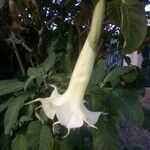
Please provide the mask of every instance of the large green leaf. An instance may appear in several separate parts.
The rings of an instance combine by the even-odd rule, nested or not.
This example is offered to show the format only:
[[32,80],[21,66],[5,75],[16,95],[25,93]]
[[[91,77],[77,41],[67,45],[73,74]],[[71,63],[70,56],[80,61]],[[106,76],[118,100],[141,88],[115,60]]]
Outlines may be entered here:
[[26,137],[25,133],[21,132],[17,133],[13,141],[12,142],[12,150],[27,150],[27,144]]
[[104,122],[98,122],[97,129],[95,130],[93,130],[93,142],[94,150],[116,150],[117,148],[117,129],[115,125],[115,122],[109,118],[110,119]]
[[55,62],[56,58],[56,54],[53,52],[49,54],[47,58],[46,58],[44,62],[41,66],[45,72],[48,72],[53,66]]
[[0,150],[11,150],[11,146],[12,138],[10,135],[6,135],[3,133],[2,132],[0,139]]
[[10,130],[15,128],[15,127],[17,124],[18,117],[19,111],[22,107],[24,105],[24,101],[28,99],[30,96],[30,94],[26,94],[19,96],[13,99],[12,100],[9,105],[7,110],[4,116],[4,122],[5,134],[9,134]]
[[53,66],[55,62],[56,58],[56,54],[53,52],[52,51],[41,65],[40,67],[29,68],[27,72],[28,76],[34,76],[38,78],[43,78],[46,74]]
[[3,7],[6,2],[6,0],[0,0],[0,9]]
[[84,134],[82,127],[81,129],[76,129],[75,131],[71,131],[69,135],[65,138],[61,140],[61,150],[72,150],[76,149],[81,150],[86,150],[85,147],[87,145],[84,145],[83,140],[84,136],[83,138]]
[[106,12],[111,20],[114,21],[115,24],[120,26],[121,20],[121,12],[120,8],[121,4],[121,0],[114,0],[112,1],[107,4],[107,8]]
[[[61,150],[61,143],[59,139],[57,138],[53,138],[52,144],[53,142],[51,149],[52,150]],[[65,146],[65,150],[69,150],[66,148]]]
[[124,53],[131,53],[136,50],[137,50],[144,40],[147,31],[146,22],[146,15],[144,9],[143,4],[140,3],[139,0],[124,0],[125,4],[124,2],[123,4],[121,0],[114,0],[110,2],[109,2],[107,6],[107,13],[110,19],[114,21],[115,23],[116,24],[121,27],[121,31],[123,35],[124,39],[124,43],[123,50]]
[[118,114],[117,110],[112,107],[109,104],[107,100],[108,94],[108,93],[101,89],[98,90],[100,91],[96,91],[92,93],[92,106],[95,112],[96,111],[100,111],[106,113],[108,113],[108,115],[102,117],[102,114],[99,118],[99,120],[96,124],[97,129],[94,129],[92,130],[93,134],[93,142],[94,150],[116,150],[117,148],[117,140],[118,136],[117,132],[119,123],[118,120]]
[[31,122],[28,127],[27,132],[27,137],[28,149],[33,150],[50,150],[52,143],[52,137],[50,129],[47,125],[43,125],[42,123],[38,121],[33,121],[35,122]]
[[127,119],[133,123],[134,123],[139,126],[141,126],[143,122],[144,118],[144,116],[143,111],[138,100],[138,98],[139,94],[135,91],[134,90],[116,89],[111,91],[111,95],[107,99],[112,106],[120,111]]
[[32,81],[37,77],[33,75],[29,77],[25,83],[24,88],[25,93],[27,89],[27,88]]
[[24,88],[24,84],[26,83],[22,82],[21,82],[15,79],[11,80],[6,80],[0,81],[0,96],[8,94],[15,92],[16,92],[23,89]]
[[47,72],[52,68],[55,62],[56,58],[56,54],[53,52],[51,52],[45,60],[44,63],[40,64],[42,65],[38,67],[30,68],[28,69],[27,74],[29,77],[27,81],[26,82],[24,89],[26,91],[27,88],[30,83],[35,79],[36,79],[37,84],[40,85],[41,85],[41,84],[43,80],[46,76]]
[[104,60],[100,59],[99,61],[94,68],[92,74],[90,81],[89,85],[90,84],[95,85],[100,84],[102,80],[103,80],[106,73],[106,71],[105,66],[106,68]]
[[103,82],[103,86],[104,85],[109,82],[110,83],[114,83],[115,81],[118,82],[117,79],[119,79],[120,76],[131,71],[132,70],[134,69],[132,67],[124,66],[123,67],[119,67],[114,69],[109,73],[108,74],[105,78]]
[[10,99],[5,101],[1,104],[0,105],[0,112],[1,112],[8,107],[9,103],[10,103]]
[[27,72],[27,74],[30,78],[30,76],[35,76],[37,78],[42,78],[44,75],[43,69],[40,67],[37,67],[33,68],[29,68]]
[[126,3],[122,3],[121,8],[121,13],[122,19],[121,26],[121,30],[123,34],[124,38],[124,43],[123,52],[126,53],[131,53],[139,48],[139,47],[143,42],[146,35],[147,30],[146,21],[146,16],[143,5],[138,2],[140,1],[132,1],[126,0]]
[[138,72],[131,72],[129,73],[128,73],[124,75],[122,76],[124,77],[122,77],[125,82],[132,83],[138,78],[137,73]]

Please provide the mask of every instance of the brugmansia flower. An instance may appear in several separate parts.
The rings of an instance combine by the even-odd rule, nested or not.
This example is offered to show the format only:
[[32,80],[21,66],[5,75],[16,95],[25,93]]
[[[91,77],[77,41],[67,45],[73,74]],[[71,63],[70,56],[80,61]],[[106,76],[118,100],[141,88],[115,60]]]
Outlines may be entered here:
[[91,28],[85,43],[82,49],[74,69],[71,77],[69,85],[65,93],[61,95],[60,93],[59,95],[57,88],[53,85],[51,85],[54,89],[50,97],[46,98],[39,98],[33,101],[39,101],[42,103],[41,107],[43,108],[45,113],[50,119],[54,119],[55,114],[58,120],[58,121],[54,123],[54,125],[59,123],[67,128],[69,133],[70,129],[75,128],[81,127],[85,121],[90,127],[96,128],[95,125],[98,119],[101,112],[92,112],[87,109],[84,105],[84,95],[93,69],[96,53],[96,47],[99,40],[100,35],[102,26],[103,18],[105,7],[105,0],[99,0],[95,8],[93,15],[92,21]]

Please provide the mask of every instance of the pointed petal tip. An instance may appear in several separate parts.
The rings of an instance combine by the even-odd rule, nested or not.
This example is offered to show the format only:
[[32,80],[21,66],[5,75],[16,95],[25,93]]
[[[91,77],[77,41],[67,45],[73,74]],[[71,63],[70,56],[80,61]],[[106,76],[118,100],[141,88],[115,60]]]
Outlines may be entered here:
[[55,132],[55,125],[60,124],[60,123],[61,122],[57,121],[53,123],[52,127],[52,131]]
[[52,84],[48,84],[55,89],[56,89],[58,88],[54,85]]
[[67,130],[68,130],[66,135],[61,138],[66,138],[70,133],[70,128],[67,128]]
[[42,100],[42,98],[38,98],[34,100],[26,103],[23,105],[28,105],[36,102],[39,101],[41,102]]

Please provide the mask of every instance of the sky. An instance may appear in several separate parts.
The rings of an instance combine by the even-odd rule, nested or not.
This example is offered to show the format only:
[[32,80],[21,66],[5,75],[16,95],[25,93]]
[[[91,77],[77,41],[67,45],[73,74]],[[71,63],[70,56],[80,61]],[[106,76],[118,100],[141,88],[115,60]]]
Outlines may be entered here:
[[150,4],[147,4],[145,7],[145,11],[147,12],[150,11]]

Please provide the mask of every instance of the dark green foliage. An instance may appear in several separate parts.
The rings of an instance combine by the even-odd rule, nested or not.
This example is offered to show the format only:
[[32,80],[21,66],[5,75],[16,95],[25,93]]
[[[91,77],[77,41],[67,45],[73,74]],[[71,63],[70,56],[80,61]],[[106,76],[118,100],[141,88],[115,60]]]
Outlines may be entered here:
[[94,68],[92,74],[90,81],[89,85],[90,83],[91,87],[92,85],[95,86],[96,85],[100,85],[100,84],[104,78],[107,70],[106,71],[105,61],[101,59],[99,61]]
[[24,94],[22,95],[12,99],[5,114],[4,119],[5,134],[9,134],[11,129],[14,129],[16,127],[17,123],[17,121],[20,109],[23,107],[24,103],[30,96],[30,94]]
[[106,83],[109,83],[113,86],[117,85],[120,81],[120,77],[126,73],[130,72],[130,71],[134,69],[132,67],[124,66],[122,67],[118,67],[114,69],[109,73],[107,75],[104,79],[103,83],[102,84],[103,87]]
[[99,120],[99,125],[97,127],[98,129],[93,131],[93,140],[94,150],[116,150],[117,148],[117,133],[118,135],[117,131],[117,127],[115,125],[115,121],[113,121],[113,120],[109,118],[109,120],[101,122]]
[[6,80],[0,81],[0,96],[1,96],[12,93],[19,91],[23,89],[25,83],[23,82],[21,82],[16,79],[11,79],[13,80]]
[[139,48],[139,47],[143,42],[145,38],[147,31],[146,21],[146,17],[142,3],[141,3],[137,0],[132,1],[128,0],[125,0],[125,3],[122,3],[121,0],[114,0],[110,2],[109,1],[107,9],[108,15],[115,23],[117,25],[121,27],[121,31],[123,35],[124,39],[123,51],[126,55],[126,53],[131,53]]
[[12,142],[12,147],[11,145],[12,149],[13,150],[28,150],[27,147],[27,143],[26,139],[27,141],[26,137],[26,133],[22,132],[18,132],[15,137],[13,141]]
[[27,130],[27,142],[28,140],[27,145],[28,149],[33,150],[49,150],[51,147],[52,141],[52,137],[50,129],[47,125],[42,125],[42,123],[38,121],[33,121],[35,122],[31,122],[28,127]]
[[142,109],[138,100],[139,93],[136,91],[132,90],[128,90],[116,89],[117,90],[112,90],[111,93],[111,97],[108,98],[109,103],[115,108],[119,110],[130,122],[132,122],[137,125],[140,126],[142,125],[144,118],[143,110]]
[[[69,0],[60,2],[60,4],[56,3],[59,1],[52,2],[48,0],[44,0],[38,1],[41,8],[45,8],[42,12],[44,17],[40,20],[37,9],[33,10],[35,6],[30,1],[18,1],[16,2],[20,12],[19,25],[20,25],[27,30],[29,25],[38,30],[41,21],[52,21],[45,30],[44,46],[38,50],[39,43],[29,43],[33,49],[33,53],[24,52],[26,50],[17,45],[19,54],[23,55],[23,65],[25,65],[26,74],[22,77],[22,81],[15,79],[0,81],[0,150],[82,150],[86,150],[94,148],[94,150],[117,150],[119,118],[120,114],[122,114],[131,122],[138,126],[141,126],[144,119],[143,127],[149,130],[149,110],[142,110],[137,98],[139,94],[136,89],[131,88],[136,87],[135,83],[139,78],[140,74],[134,66],[118,67],[108,73],[105,63],[105,60],[98,57],[98,62],[94,67],[87,91],[86,90],[85,100],[87,100],[86,106],[92,111],[101,111],[108,114],[102,114],[96,125],[97,129],[90,129],[85,126],[79,129],[72,130],[68,137],[64,139],[62,137],[66,134],[66,130],[59,124],[59,133],[55,135],[52,132],[52,122],[45,115],[41,107],[37,112],[41,120],[35,116],[35,110],[41,103],[37,103],[26,105],[26,102],[31,101],[39,97],[48,97],[53,89],[48,84],[53,84],[58,85],[60,93],[64,93],[68,85],[72,70],[76,60],[90,27],[89,21],[90,23],[93,8],[97,1],[89,1],[91,0],[82,1],[80,7],[78,2]],[[110,19],[105,18],[104,27],[111,22],[113,22],[122,29],[119,30],[122,34],[125,40],[119,39],[124,53],[130,53],[137,49],[142,43],[145,37],[146,31],[145,15],[143,7],[137,0],[126,0],[124,5],[121,0],[114,0],[112,1],[107,1],[107,6],[106,13]],[[104,52],[109,53],[109,51],[104,47],[108,44],[102,36],[103,42],[102,48]],[[3,6],[7,0],[0,0],[0,10]],[[51,26],[54,22],[57,26],[57,30],[53,30]],[[42,63],[37,62],[36,53],[37,52]],[[17,69],[14,77],[15,77],[21,74]],[[5,17],[10,20],[10,14],[6,13]],[[48,18],[44,16],[49,8]],[[121,84],[134,85],[125,87]],[[31,35],[30,39],[37,39]],[[30,19],[27,14],[32,14]],[[10,23],[5,22],[5,24],[10,26]],[[31,59],[33,64],[28,64]],[[79,7],[81,8],[79,12]]]
[[0,9],[4,6],[7,0],[1,0],[0,3]]

